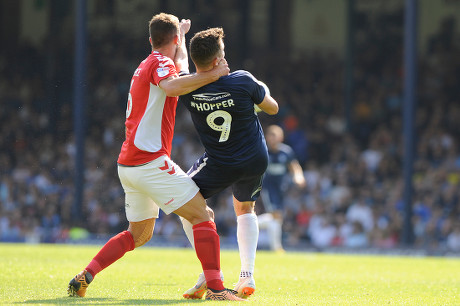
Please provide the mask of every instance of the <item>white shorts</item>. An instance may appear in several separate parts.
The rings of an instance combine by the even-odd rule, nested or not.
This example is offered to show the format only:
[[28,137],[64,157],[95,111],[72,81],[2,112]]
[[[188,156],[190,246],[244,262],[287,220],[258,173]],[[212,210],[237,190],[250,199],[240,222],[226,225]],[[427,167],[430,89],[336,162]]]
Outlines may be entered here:
[[162,156],[144,165],[131,167],[118,165],[118,174],[123,188],[125,192],[125,208],[127,220],[131,222],[136,222],[158,217],[160,207],[167,215],[181,207],[190,200],[198,193],[199,189],[192,179],[176,164],[168,156]]

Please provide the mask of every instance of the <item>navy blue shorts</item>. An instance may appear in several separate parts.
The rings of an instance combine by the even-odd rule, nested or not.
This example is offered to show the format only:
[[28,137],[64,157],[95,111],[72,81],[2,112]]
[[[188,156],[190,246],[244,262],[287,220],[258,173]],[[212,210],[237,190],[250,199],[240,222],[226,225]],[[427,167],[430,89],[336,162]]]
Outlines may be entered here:
[[261,154],[260,158],[255,158],[241,165],[223,165],[216,162],[205,154],[198,159],[193,166],[189,169],[187,173],[195,182],[200,189],[200,191],[204,198],[207,199],[230,186],[232,187],[233,194],[237,200],[241,202],[246,201],[255,201],[259,197],[262,186],[263,176],[268,164],[268,159]]
[[284,206],[284,201],[283,203],[284,198],[283,194],[284,194],[281,190],[279,186],[267,186],[267,184],[264,185],[264,190],[262,193],[262,199],[264,206],[266,212],[281,211],[283,210]]

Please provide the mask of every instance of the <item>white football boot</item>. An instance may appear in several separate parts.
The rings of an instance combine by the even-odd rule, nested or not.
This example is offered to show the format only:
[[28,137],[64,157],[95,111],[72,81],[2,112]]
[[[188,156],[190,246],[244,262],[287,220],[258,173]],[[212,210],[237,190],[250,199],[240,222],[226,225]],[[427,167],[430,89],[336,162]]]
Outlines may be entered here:
[[235,285],[234,290],[238,292],[237,296],[246,299],[254,293],[256,287],[254,278],[252,276],[248,277],[240,278],[237,284]]

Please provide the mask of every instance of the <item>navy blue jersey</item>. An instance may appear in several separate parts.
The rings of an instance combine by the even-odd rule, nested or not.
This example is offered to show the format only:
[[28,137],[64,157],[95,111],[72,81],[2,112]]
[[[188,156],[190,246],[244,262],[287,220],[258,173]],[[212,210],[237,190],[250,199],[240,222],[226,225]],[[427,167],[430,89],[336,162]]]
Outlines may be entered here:
[[228,165],[240,164],[260,155],[260,150],[267,151],[264,135],[258,118],[254,111],[254,104],[260,104],[265,96],[265,90],[248,71],[239,70],[222,77],[217,81],[202,87],[186,95],[180,97],[179,101],[184,104],[191,114],[192,120],[208,156],[221,164]]
[[292,161],[296,159],[295,154],[292,148],[285,144],[281,143],[278,148],[279,150],[275,152],[269,150],[269,163],[265,175],[263,182],[265,191],[267,190],[270,198],[271,206],[272,206],[270,210],[277,209],[281,209],[283,206],[283,195],[287,188],[285,177],[289,172],[289,165]]

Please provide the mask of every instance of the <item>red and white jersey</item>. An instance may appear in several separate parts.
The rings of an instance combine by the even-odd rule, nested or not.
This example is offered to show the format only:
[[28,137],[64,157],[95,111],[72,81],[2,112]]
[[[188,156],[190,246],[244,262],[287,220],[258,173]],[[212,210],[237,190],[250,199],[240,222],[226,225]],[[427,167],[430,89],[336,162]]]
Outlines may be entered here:
[[171,59],[162,55],[158,52],[154,51],[143,61],[135,71],[131,81],[126,113],[125,130],[126,138],[122,146],[117,163],[124,165],[131,166],[143,164],[151,161],[163,155],[170,156],[174,129],[176,109],[178,97],[167,97],[165,91],[158,86],[160,81],[171,76],[177,75],[176,67]]

